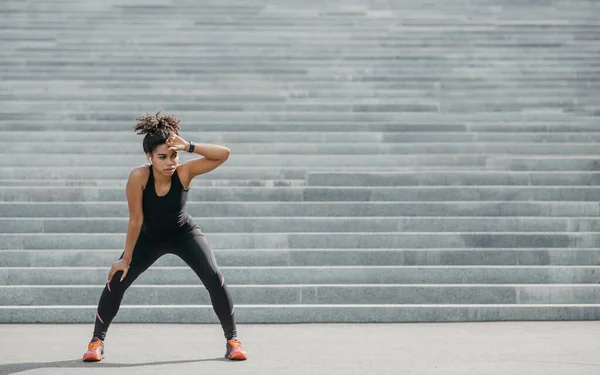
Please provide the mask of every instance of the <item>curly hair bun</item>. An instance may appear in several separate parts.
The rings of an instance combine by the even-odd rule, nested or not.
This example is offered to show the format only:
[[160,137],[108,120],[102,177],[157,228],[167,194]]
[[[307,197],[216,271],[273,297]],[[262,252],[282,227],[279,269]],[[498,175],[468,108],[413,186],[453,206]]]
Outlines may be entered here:
[[139,134],[148,134],[153,133],[161,129],[167,130],[178,135],[180,130],[179,124],[181,120],[173,115],[161,115],[159,110],[155,115],[146,113],[145,115],[140,116],[135,120],[137,120],[137,124],[133,126],[133,130]]

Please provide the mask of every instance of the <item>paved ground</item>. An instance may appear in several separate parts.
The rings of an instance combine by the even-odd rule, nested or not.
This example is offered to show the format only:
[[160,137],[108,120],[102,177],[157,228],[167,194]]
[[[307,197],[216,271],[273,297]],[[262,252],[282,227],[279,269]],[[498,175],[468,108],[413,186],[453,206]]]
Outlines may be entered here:
[[91,325],[0,325],[0,374],[98,374],[276,374],[280,375],[293,374],[413,374],[476,375],[497,374],[583,374],[587,375],[600,374],[600,322],[513,322],[507,323],[406,324],[244,325],[239,326],[242,339],[250,356],[249,361],[236,363],[223,359],[224,343],[219,326],[213,325],[157,325],[113,324],[106,341],[107,357],[102,363],[88,364],[79,361],[90,335]]

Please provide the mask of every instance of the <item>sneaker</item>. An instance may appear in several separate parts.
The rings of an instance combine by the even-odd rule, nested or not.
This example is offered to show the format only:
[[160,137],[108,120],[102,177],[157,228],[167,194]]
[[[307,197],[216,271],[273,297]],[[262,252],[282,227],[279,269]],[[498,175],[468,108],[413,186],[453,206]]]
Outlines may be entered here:
[[234,360],[247,360],[247,354],[242,348],[242,344],[238,339],[227,340],[226,348],[226,352],[225,357]]
[[102,340],[98,340],[88,343],[88,350],[83,356],[83,361],[88,362],[95,362],[99,361],[103,359],[104,351],[104,346]]

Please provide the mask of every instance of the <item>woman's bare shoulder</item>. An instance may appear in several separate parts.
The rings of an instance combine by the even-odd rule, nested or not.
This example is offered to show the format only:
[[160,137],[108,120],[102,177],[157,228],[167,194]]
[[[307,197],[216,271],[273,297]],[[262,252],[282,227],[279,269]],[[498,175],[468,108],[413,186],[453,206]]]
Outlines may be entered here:
[[150,174],[149,164],[144,164],[137,167],[133,168],[130,174],[130,182],[138,183],[142,185],[142,189],[144,189]]

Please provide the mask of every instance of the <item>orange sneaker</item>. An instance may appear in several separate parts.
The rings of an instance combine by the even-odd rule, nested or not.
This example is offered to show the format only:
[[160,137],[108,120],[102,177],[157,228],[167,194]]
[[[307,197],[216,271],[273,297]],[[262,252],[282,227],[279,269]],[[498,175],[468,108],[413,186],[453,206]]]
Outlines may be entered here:
[[103,340],[99,340],[88,343],[88,350],[83,356],[83,361],[88,362],[95,362],[99,361],[103,359],[104,349]]
[[247,354],[242,348],[242,343],[236,339],[227,340],[225,357],[234,360],[247,360]]

